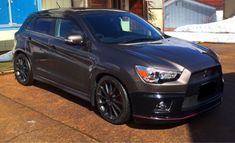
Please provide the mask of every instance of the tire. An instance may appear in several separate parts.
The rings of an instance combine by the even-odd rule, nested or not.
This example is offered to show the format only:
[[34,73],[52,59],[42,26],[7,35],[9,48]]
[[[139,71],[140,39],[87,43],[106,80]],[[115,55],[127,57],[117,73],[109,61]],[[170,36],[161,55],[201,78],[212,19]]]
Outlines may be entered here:
[[110,76],[104,76],[104,77],[100,79],[96,87],[95,95],[96,99],[96,106],[102,118],[103,118],[107,121],[113,124],[122,124],[126,122],[130,119],[130,104],[127,93],[125,89],[121,83],[116,79]]
[[33,76],[31,62],[29,60],[24,54],[21,53],[17,55],[16,56],[14,59],[14,68],[15,76],[18,82],[23,85],[27,86],[28,85],[32,85],[34,81]]

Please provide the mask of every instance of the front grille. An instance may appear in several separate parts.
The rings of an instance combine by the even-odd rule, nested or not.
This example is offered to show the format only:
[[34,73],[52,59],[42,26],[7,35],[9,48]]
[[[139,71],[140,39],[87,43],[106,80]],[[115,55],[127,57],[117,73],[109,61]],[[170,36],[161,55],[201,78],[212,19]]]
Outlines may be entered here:
[[208,80],[208,78],[218,77],[220,75],[221,71],[221,70],[220,66],[215,66],[217,67],[212,67],[207,69],[201,70],[192,74],[190,79],[190,83],[193,83],[202,82],[206,80]]
[[190,96],[198,94],[201,86],[204,84],[208,83],[209,82],[215,81],[216,83],[219,80],[221,80],[221,70],[220,66],[215,66],[217,67],[213,67],[198,71],[199,72],[192,73],[189,83],[187,92],[187,96]]
[[183,109],[195,107],[195,106],[199,105],[205,101],[206,102],[212,98],[217,96],[222,90],[222,74],[220,65],[215,67],[212,67],[207,69],[201,70],[197,72],[191,74],[191,77],[188,86],[186,94],[186,96],[184,99],[183,105]]

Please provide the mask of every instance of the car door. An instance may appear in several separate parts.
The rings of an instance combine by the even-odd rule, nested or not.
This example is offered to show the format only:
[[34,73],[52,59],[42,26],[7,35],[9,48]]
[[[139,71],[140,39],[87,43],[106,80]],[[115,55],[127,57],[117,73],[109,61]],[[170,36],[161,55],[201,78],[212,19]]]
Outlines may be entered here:
[[55,47],[55,52],[51,53],[51,57],[55,64],[56,69],[55,67],[53,70],[53,74],[54,72],[57,77],[56,82],[76,90],[78,90],[84,93],[88,93],[88,88],[89,70],[93,63],[90,57],[93,57],[92,53],[87,50],[81,45],[74,45],[68,44],[65,42],[65,38],[70,35],[74,35],[83,33],[80,27],[75,21],[68,19],[57,19],[56,23],[55,38],[51,39],[49,43],[50,43],[51,47]]
[[56,19],[45,17],[40,17],[42,18],[38,18],[32,23],[30,23],[34,25],[33,26],[32,30],[30,30],[30,35],[28,38],[28,46],[30,49],[30,51],[32,54],[33,69],[36,77],[38,76],[41,78],[52,80],[55,78],[52,71],[53,67],[53,62],[52,64],[49,57],[50,57],[51,50],[53,50],[49,45],[49,39],[51,39],[54,34],[54,27]]

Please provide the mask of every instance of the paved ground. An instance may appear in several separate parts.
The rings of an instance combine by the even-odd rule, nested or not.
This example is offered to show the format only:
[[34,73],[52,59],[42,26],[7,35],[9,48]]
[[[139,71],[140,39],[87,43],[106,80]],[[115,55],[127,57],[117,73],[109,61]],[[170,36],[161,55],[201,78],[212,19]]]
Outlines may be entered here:
[[112,125],[100,118],[92,109],[88,103],[72,96],[58,89],[42,83],[37,83],[33,86],[25,87],[18,84],[14,78],[13,74],[1,75],[0,78],[0,142],[74,142],[186,142],[197,141],[204,142],[208,141],[231,142],[235,142],[235,85],[235,45],[211,44],[205,44],[213,49],[220,55],[224,73],[225,81],[225,85],[224,102],[220,107],[213,111],[200,116],[183,124],[171,126],[141,125],[136,125],[131,122],[124,125]]

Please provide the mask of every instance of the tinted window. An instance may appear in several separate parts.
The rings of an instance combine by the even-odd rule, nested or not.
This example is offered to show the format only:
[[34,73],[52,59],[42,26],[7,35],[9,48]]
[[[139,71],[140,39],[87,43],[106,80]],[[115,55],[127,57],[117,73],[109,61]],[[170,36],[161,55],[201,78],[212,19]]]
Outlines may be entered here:
[[25,27],[25,29],[29,30],[33,30],[33,26],[35,21],[35,19],[31,18],[29,21],[29,23],[28,21]]
[[127,12],[128,13],[120,13],[116,12],[118,13],[91,13],[83,15],[84,20],[92,32],[96,39],[104,43],[125,43],[149,41],[153,41],[158,40],[162,38],[161,34],[152,26],[148,23],[142,19],[134,15]]
[[41,33],[52,35],[52,31],[54,22],[55,20],[51,18],[40,18],[35,21],[33,30]]
[[20,29],[21,30],[25,29],[30,30],[34,29],[33,28],[33,26],[35,19],[35,17],[34,19],[32,15],[28,17],[23,24]]
[[58,19],[56,25],[56,36],[59,37],[60,37],[64,38],[70,35],[74,35],[82,33],[81,32],[81,30],[77,24],[70,20],[62,19]]

